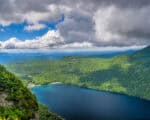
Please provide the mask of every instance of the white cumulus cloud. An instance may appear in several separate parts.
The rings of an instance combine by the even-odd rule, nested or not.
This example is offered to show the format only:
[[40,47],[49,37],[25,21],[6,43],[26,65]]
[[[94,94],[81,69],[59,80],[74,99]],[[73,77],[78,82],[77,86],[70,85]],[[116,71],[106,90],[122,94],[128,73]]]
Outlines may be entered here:
[[57,45],[61,43],[63,43],[64,39],[61,36],[59,32],[60,31],[49,30],[51,31],[49,31],[44,35],[40,37],[37,37],[36,39],[21,41],[23,40],[19,40],[16,38],[12,38],[6,41],[1,41],[0,44],[0,48],[3,49],[43,49],[50,48],[52,46]]

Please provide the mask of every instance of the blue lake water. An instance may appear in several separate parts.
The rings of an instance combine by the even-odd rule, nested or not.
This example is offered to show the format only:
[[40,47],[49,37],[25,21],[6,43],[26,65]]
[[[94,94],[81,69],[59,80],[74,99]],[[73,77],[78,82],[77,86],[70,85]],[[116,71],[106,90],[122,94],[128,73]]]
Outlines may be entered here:
[[127,95],[116,94],[108,92],[98,91],[73,86],[69,86],[61,84],[49,85],[37,86],[31,89],[32,91],[36,96],[39,101],[40,102],[44,104],[52,111],[60,115],[66,119],[67,120],[150,120],[150,101],[139,99],[135,97],[125,96]]

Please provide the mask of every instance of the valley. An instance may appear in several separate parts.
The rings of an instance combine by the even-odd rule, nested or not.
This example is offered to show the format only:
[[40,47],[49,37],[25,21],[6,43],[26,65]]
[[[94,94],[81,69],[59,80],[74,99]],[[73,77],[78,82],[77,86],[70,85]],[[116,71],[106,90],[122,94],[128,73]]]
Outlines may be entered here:
[[61,82],[65,84],[77,85],[77,86],[95,89],[98,90],[103,90],[113,92],[121,93],[146,99],[150,100],[150,92],[149,94],[150,88],[150,84],[149,80],[150,76],[149,71],[150,73],[150,47],[144,48],[146,49],[141,50],[129,55],[123,55],[115,56],[111,58],[105,58],[77,57],[65,57],[61,59],[35,59],[17,62],[11,62],[13,63],[6,65],[8,66],[7,68],[13,72],[25,82],[23,83],[27,85],[30,84],[39,85],[44,84],[48,84],[54,82]]

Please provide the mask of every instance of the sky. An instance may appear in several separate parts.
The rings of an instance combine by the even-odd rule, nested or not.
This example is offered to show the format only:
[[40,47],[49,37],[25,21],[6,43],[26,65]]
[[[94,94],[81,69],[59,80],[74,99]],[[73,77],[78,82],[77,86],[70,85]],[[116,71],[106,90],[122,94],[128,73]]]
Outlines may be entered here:
[[150,0],[0,0],[0,49],[40,49],[77,48],[93,48],[124,47],[139,48],[150,45]]

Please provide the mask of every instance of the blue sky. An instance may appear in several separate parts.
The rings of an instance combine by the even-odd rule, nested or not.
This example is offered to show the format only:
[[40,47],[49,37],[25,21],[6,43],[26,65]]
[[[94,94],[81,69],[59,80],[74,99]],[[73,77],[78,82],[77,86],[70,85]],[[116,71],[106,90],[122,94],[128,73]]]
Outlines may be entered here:
[[46,25],[46,27],[40,30],[28,31],[24,30],[25,26],[29,25],[25,22],[21,23],[13,23],[7,26],[4,26],[0,25],[0,41],[5,41],[13,37],[18,38],[20,40],[33,39],[37,37],[42,36],[49,30],[55,30],[57,29],[57,25],[62,22],[64,21],[64,15],[62,15],[59,20],[58,20],[54,22],[48,23],[50,22],[40,22]]

